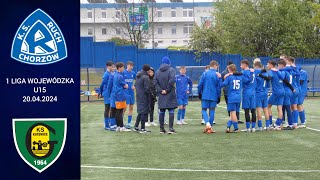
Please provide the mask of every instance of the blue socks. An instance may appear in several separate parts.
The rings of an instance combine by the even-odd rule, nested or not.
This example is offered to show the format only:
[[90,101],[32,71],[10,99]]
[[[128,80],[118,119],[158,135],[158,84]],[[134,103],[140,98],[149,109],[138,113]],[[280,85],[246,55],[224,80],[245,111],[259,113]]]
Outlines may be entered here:
[[131,124],[132,119],[132,115],[129,115],[128,118],[128,124]]
[[270,127],[270,120],[266,120],[266,126],[267,128]]
[[230,120],[228,120],[227,124],[227,128],[230,128],[232,125],[232,121]]
[[[287,110],[288,122],[289,126],[292,126],[293,124],[293,120],[291,110],[289,105],[285,106],[284,105],[286,112]],[[285,116],[285,114],[282,115]]]
[[183,121],[185,116],[186,110],[186,109],[183,109],[181,114],[181,118]]
[[262,128],[262,120],[258,120],[258,127],[261,128]]
[[272,125],[273,123],[273,121],[272,116],[269,116],[269,125]]
[[202,109],[202,115],[205,122],[206,123],[208,123],[209,122],[209,118],[206,110]]
[[212,127],[213,125],[214,120],[215,112],[214,110],[210,110],[210,123]]
[[250,129],[250,122],[246,122],[246,129]]
[[298,118],[299,114],[298,110],[294,110],[293,113],[293,123],[296,124],[298,123]]
[[281,126],[282,122],[282,119],[278,118],[277,117],[276,124],[277,126]]
[[256,122],[252,122],[251,126],[253,127],[251,128],[255,128],[256,126]]
[[177,118],[178,121],[180,121],[182,113],[182,110],[180,109],[178,109]]
[[105,129],[109,129],[110,128],[110,124],[109,123],[110,119],[108,118],[104,118],[104,125],[105,123],[104,127]]
[[306,120],[305,113],[304,109],[303,111],[299,112],[299,116],[300,118],[301,124],[304,124]]
[[235,130],[239,129],[238,128],[238,122],[236,121],[237,122],[232,122],[233,125]]
[[111,126],[116,126],[116,123],[115,118],[109,118],[110,126],[113,127]]

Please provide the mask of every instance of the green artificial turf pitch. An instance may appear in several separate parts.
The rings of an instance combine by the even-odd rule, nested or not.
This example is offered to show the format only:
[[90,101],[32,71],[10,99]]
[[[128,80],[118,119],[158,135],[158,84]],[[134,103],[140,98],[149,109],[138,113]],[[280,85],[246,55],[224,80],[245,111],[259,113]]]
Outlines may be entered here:
[[[81,103],[81,179],[88,179],[320,179],[320,124],[319,120],[320,114],[320,100],[315,98],[305,100],[307,124],[309,128],[290,131],[268,131],[249,133],[244,132],[227,134],[225,132],[227,119],[226,106],[224,102],[220,103],[216,109],[215,120],[217,124],[214,126],[215,134],[206,134],[202,133],[204,126],[200,124],[201,118],[201,106],[200,101],[190,101],[187,107],[186,116],[187,125],[173,125],[178,134],[174,135],[167,134],[163,135],[159,134],[159,127],[149,127],[151,134],[141,134],[133,132],[114,132],[103,130],[103,113],[104,107],[103,102]],[[134,107],[133,124],[136,117],[136,107]],[[240,119],[244,121],[244,113],[240,113]],[[124,122],[127,123],[127,115],[124,115]],[[157,113],[155,113],[155,121],[158,122]],[[245,125],[240,125],[240,129],[244,129]],[[174,116],[176,120],[177,109]]]

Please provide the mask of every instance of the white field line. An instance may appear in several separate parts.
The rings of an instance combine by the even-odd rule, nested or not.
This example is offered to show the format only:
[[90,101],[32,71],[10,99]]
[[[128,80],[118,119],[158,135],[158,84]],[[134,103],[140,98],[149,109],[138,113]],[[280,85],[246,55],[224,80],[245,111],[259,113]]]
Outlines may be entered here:
[[223,169],[219,170],[209,169],[202,169],[204,170],[198,169],[180,169],[156,168],[144,168],[126,167],[119,167],[103,166],[85,165],[81,165],[81,168],[85,168],[104,169],[113,169],[130,170],[134,170],[153,171],[164,171],[183,172],[231,172],[240,173],[259,172],[268,172],[287,173],[309,173],[316,172],[316,173],[320,172],[320,170],[239,170],[231,170]]
[[88,105],[85,105],[81,107],[81,110],[87,106]]
[[[319,129],[309,128],[311,127],[306,127],[306,129],[307,129],[320,132],[320,130]],[[224,106],[223,106],[218,106],[216,107],[220,107],[226,109],[228,108]],[[239,112],[243,113],[245,112],[241,111]],[[275,120],[274,118],[273,120]]]

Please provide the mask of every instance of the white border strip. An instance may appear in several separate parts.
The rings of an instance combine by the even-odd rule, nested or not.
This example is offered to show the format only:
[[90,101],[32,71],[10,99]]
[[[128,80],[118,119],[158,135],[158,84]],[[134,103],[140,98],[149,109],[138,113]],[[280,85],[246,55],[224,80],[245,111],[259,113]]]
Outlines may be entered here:
[[102,166],[84,165],[82,165],[81,168],[86,168],[105,169],[114,169],[131,170],[135,170],[160,171],[164,171],[183,172],[235,172],[239,173],[258,172],[270,172],[289,173],[303,173],[320,172],[320,170],[220,170],[202,169],[204,170],[198,169],[200,170],[194,169],[174,169],[150,168],[143,168],[125,167],[120,167]]

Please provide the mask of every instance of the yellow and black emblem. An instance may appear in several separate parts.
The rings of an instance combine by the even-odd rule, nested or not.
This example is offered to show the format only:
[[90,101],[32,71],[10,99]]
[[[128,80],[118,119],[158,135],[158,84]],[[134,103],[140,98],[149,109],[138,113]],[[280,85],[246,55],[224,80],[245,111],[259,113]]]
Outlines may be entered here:
[[26,144],[28,152],[34,157],[38,159],[42,159],[47,157],[50,156],[54,149],[54,145],[57,144],[57,141],[50,141],[50,135],[51,133],[55,134],[55,130],[51,127],[45,124],[41,123],[37,123],[30,127],[27,133],[26,140]]

